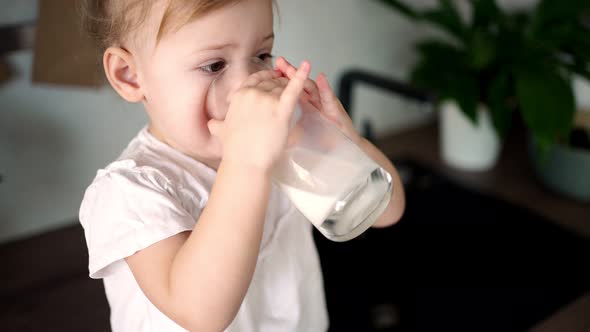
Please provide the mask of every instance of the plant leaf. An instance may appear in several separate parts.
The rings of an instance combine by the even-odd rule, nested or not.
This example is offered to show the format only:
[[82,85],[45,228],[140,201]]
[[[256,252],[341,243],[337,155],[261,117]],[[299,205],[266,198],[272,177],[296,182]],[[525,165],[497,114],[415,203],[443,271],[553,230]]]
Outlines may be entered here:
[[457,75],[454,80],[451,80],[448,85],[446,95],[448,98],[455,99],[463,111],[471,121],[475,124],[477,123],[477,108],[479,101],[479,88],[477,78],[466,73],[462,75]]
[[565,1],[551,0],[540,0],[533,15],[533,21],[532,26],[533,32],[537,35],[542,35],[547,28],[551,28],[551,25],[557,22],[569,22],[576,21],[580,14],[581,13],[590,8],[590,2],[587,0],[569,0]]
[[479,84],[476,75],[469,71],[466,54],[463,50],[449,44],[436,40],[427,40],[418,44],[417,48],[421,55],[421,59],[415,67],[411,74],[411,81],[417,86],[428,89],[436,93],[439,101],[446,99],[450,99],[456,101],[462,110],[467,116],[471,120],[475,122],[476,118],[476,110],[479,99]]
[[544,24],[550,23],[554,21],[569,21],[574,20],[578,17],[580,13],[590,8],[590,3],[586,0],[569,0],[565,1],[547,0],[540,0],[537,6],[536,14],[541,18]]
[[579,60],[570,65],[566,65],[566,66],[570,71],[579,75],[584,78],[589,82],[590,82],[590,70],[587,62],[585,63],[581,60]]
[[489,26],[490,24],[497,23],[503,14],[501,10],[497,5],[495,0],[470,0],[472,8],[473,18],[472,27],[478,27]]
[[491,36],[482,29],[475,29],[472,35],[468,49],[469,52],[470,64],[475,70],[480,70],[490,65],[490,64],[494,59],[496,55],[496,50],[497,46],[495,43],[495,38]]
[[437,40],[426,40],[417,44],[416,48],[421,55],[420,60],[414,68],[411,79],[414,84],[421,87],[440,91],[444,90],[450,80],[454,78],[456,72],[463,72],[467,66],[465,63],[465,55],[463,51],[453,46]]
[[497,133],[502,139],[506,134],[511,125],[511,119],[513,108],[510,104],[510,100],[513,96],[510,81],[510,75],[508,71],[504,71],[493,77],[487,90],[488,100],[488,104],[491,114],[493,123]]
[[429,61],[438,62],[449,65],[458,64],[461,66],[465,66],[465,56],[464,51],[448,43],[433,39],[425,40],[417,43],[416,48],[422,57],[430,59]]
[[466,42],[468,34],[464,23],[457,9],[450,0],[439,0],[440,4],[440,7],[426,11],[422,14],[423,19],[431,23],[440,27],[462,42]]
[[431,61],[428,57],[423,57],[414,67],[410,76],[410,81],[418,87],[428,89],[440,94],[445,85],[444,81],[446,76],[448,76],[448,72],[436,61]]
[[543,30],[542,34],[535,36],[535,40],[545,49],[547,53],[563,53],[581,56],[587,59],[590,59],[590,30],[581,25],[579,22],[573,21],[571,22],[564,22],[551,26],[551,28]]
[[439,0],[441,5],[437,8],[423,12],[419,12],[413,9],[409,6],[397,0],[378,0],[381,2],[395,9],[407,17],[419,21],[425,21],[431,24],[436,25],[442,28],[453,36],[461,41],[465,41],[467,34],[465,26],[458,11],[450,0]]
[[585,27],[580,24],[576,24],[573,28],[571,33],[564,43],[562,45],[562,49],[566,50],[575,55],[584,58],[588,62],[590,62],[590,29]]
[[575,102],[572,88],[568,81],[562,77],[556,69],[540,64],[531,63],[521,67],[515,72],[516,78],[516,91],[520,104],[520,108],[525,122],[528,127],[541,146],[545,148],[567,137],[571,129],[575,110]]
[[438,102],[446,100],[452,100],[456,101],[463,113],[475,124],[477,116],[476,112],[479,99],[479,88],[477,79],[474,75],[464,70],[451,69],[440,62],[428,61],[428,59],[423,59],[415,68],[411,76],[412,83],[419,87],[427,89],[436,93]]

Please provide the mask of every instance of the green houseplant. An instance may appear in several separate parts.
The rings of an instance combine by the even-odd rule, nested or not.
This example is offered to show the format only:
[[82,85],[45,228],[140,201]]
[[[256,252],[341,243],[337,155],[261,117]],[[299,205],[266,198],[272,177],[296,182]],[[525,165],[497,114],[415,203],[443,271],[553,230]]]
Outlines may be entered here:
[[590,7],[590,0],[571,0],[565,1],[541,0],[529,11],[508,13],[500,8],[494,0],[469,0],[471,19],[466,21],[451,0],[439,0],[436,8],[418,11],[398,0],[379,0],[411,19],[433,25],[446,33],[448,38],[430,38],[419,42],[416,47],[420,57],[411,74],[411,82],[418,86],[431,89],[439,94],[439,100],[454,100],[459,106],[461,111],[472,121],[476,121],[478,103],[487,106],[495,130],[501,140],[510,127],[514,112],[518,111],[540,150],[545,152],[556,143],[566,141],[572,127],[575,109],[575,102],[571,80],[574,73],[590,81],[590,31],[580,18]]

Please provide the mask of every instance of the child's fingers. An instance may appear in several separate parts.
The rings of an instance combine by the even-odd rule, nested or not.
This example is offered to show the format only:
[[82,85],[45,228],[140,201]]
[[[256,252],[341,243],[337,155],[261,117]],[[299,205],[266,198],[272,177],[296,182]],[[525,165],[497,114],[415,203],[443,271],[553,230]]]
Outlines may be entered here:
[[335,95],[324,73],[318,74],[317,82],[322,105],[327,109],[337,109],[340,105],[338,98]]
[[284,73],[288,78],[292,78],[295,74],[297,70],[297,69],[288,62],[283,56],[277,58],[276,63],[276,68]]
[[311,87],[309,89],[304,87],[304,90],[307,91],[310,97],[310,100],[309,100],[312,105],[318,109],[322,108],[320,92],[318,87],[316,83],[311,80],[309,80],[305,81],[311,83]]
[[276,87],[280,87],[284,89],[288,84],[289,80],[286,78],[282,77],[270,80],[266,80],[259,82],[255,87],[264,91],[271,91],[275,89]]
[[[304,91],[310,95],[310,101],[316,108],[321,109],[321,99],[319,93],[318,87],[314,81],[310,79],[307,79],[304,85]],[[285,76],[290,79],[294,76],[296,72],[296,68],[289,63],[284,57],[279,57],[276,61],[276,65],[277,69],[284,73]]]
[[321,107],[321,98],[317,84],[312,80],[311,79],[307,79],[304,84],[304,91],[309,95],[309,99],[310,103],[314,105],[314,107],[318,108],[319,110]]
[[252,87],[258,85],[261,81],[276,79],[281,77],[281,74],[279,72],[272,70],[263,70],[252,74],[243,82],[242,87]]
[[262,81],[256,85],[256,88],[262,91],[269,92],[279,85],[275,82],[271,80],[264,80],[266,81]]
[[311,70],[311,66],[308,61],[304,61],[299,68],[293,78],[292,77],[287,86],[280,97],[279,108],[281,111],[287,113],[288,117],[290,117],[299,99],[304,87],[305,82],[308,77]]
[[270,93],[276,96],[280,97],[282,94],[284,90],[284,87],[282,86],[276,86],[275,88],[270,91]]
[[[287,78],[292,79],[295,75],[298,70],[283,57],[279,57],[276,61],[276,69],[284,73]],[[306,80],[304,87],[305,91],[311,94],[314,90],[317,91],[317,87],[312,80]]]
[[274,80],[280,83],[280,84],[284,86],[288,85],[289,81],[289,79],[284,77],[280,77]]

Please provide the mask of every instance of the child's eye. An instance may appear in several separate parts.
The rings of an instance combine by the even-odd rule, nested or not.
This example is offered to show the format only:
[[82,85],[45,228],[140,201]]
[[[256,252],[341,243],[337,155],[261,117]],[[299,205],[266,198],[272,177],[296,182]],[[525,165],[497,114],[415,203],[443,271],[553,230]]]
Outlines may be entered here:
[[275,57],[271,54],[269,53],[266,53],[258,55],[258,58],[263,61],[271,60],[273,60],[271,59]]
[[225,61],[219,61],[214,63],[200,67],[198,69],[202,71],[211,74],[217,73],[221,71],[225,68],[226,64]]

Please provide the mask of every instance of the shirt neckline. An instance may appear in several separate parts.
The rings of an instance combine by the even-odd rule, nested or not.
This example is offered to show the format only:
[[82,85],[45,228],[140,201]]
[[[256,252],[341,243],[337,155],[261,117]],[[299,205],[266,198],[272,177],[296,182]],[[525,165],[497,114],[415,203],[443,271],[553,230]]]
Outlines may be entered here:
[[169,145],[163,142],[150,133],[147,125],[140,130],[139,139],[147,141],[151,145],[155,146],[159,149],[161,149],[170,154],[176,156],[184,161],[208,172],[211,176],[215,176],[218,172],[216,170],[201,162],[175,149]]

